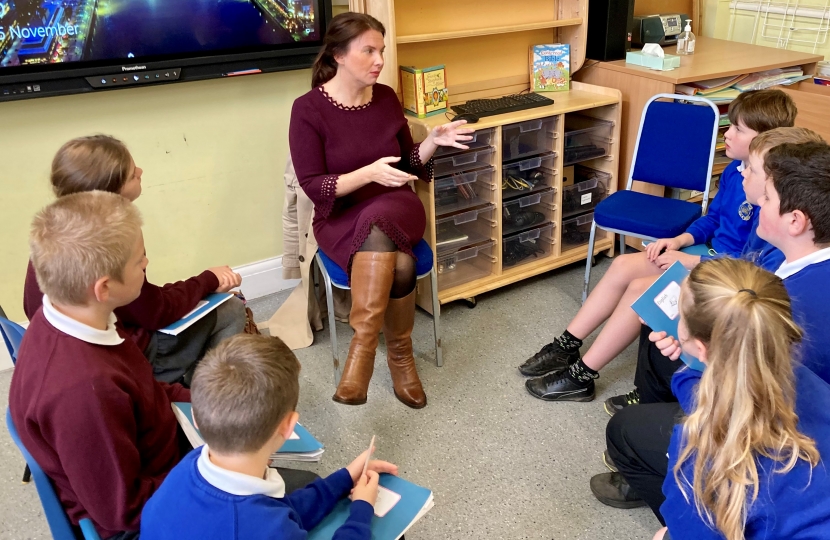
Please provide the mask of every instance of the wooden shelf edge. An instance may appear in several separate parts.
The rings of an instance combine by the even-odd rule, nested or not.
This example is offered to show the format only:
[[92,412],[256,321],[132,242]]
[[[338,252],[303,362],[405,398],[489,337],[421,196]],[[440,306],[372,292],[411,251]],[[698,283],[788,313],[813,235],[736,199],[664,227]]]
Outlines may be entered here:
[[396,41],[397,45],[406,44],[455,39],[529,31],[543,29],[583,25],[583,17],[574,18],[524,24],[455,31],[424,34],[402,35],[398,35]]
[[[540,274],[587,258],[587,245],[564,252],[560,256],[551,257],[546,260],[509,270],[499,275],[491,275],[484,278],[439,292],[439,304],[444,304],[454,301],[472,297]],[[596,240],[594,252],[596,254],[606,251],[615,247],[612,238]]]

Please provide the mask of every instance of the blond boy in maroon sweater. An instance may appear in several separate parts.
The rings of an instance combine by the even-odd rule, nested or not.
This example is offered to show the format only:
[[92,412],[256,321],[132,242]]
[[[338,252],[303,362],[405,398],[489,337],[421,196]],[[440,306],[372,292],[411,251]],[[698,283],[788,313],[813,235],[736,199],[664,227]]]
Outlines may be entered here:
[[62,504],[73,524],[90,517],[102,537],[126,538],[139,529],[142,507],[183,455],[171,401],[190,401],[190,391],[179,385],[155,381],[152,367],[118,321],[112,311],[133,302],[141,293],[147,263],[138,209],[123,196],[96,190],[62,197],[38,213],[33,221],[30,238],[31,258],[40,288],[44,292],[43,305],[34,315],[22,343],[10,388],[11,415],[24,444],[52,480]]

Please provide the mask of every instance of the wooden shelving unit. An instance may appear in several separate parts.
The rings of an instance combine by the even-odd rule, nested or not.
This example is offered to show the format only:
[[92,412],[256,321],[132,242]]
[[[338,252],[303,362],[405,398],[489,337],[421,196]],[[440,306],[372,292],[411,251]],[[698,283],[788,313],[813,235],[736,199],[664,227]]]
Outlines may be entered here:
[[[415,189],[425,208],[428,223],[425,237],[433,248],[439,268],[439,301],[443,303],[465,299],[586,258],[587,243],[563,250],[562,179],[567,124],[577,114],[603,126],[606,155],[579,163],[605,178],[608,194],[617,187],[621,105],[621,94],[618,90],[572,81],[571,91],[549,94],[555,105],[484,118],[469,127],[488,134],[487,162],[471,164],[492,166],[486,201],[477,207],[466,207],[458,213],[470,212],[478,217],[475,239],[469,235],[470,245],[458,244],[453,249],[468,249],[477,255],[463,263],[477,269],[470,279],[453,280],[448,273],[459,270],[447,264],[440,265],[453,250],[436,249],[438,238],[436,219],[442,222],[448,220],[447,207],[436,208],[436,183],[416,182]],[[386,65],[379,82],[398,89],[399,65],[423,67],[445,64],[451,105],[482,97],[497,97],[529,89],[529,49],[534,44],[569,43],[572,74],[584,64],[588,0],[522,0],[521,6],[513,6],[501,0],[453,0],[446,2],[415,0],[350,0],[350,10],[371,14],[382,22],[386,29]],[[540,120],[546,128],[536,153],[547,152],[544,170],[547,180],[543,200],[528,208],[541,208],[545,216],[544,233],[536,242],[541,246],[535,256],[509,266],[504,259],[505,236],[510,243],[517,241],[505,227],[504,206],[516,205],[516,199],[504,200],[502,186],[505,163],[515,165],[503,152],[503,135],[516,123],[536,123]],[[443,114],[424,119],[410,118],[410,127],[416,141],[422,140],[434,126],[448,121]],[[613,251],[613,237],[607,235],[597,240],[595,251]],[[421,286],[418,293],[418,304],[431,311],[431,301],[427,290]],[[576,215],[569,216],[563,222],[572,223]],[[459,165],[459,173],[469,172]]]

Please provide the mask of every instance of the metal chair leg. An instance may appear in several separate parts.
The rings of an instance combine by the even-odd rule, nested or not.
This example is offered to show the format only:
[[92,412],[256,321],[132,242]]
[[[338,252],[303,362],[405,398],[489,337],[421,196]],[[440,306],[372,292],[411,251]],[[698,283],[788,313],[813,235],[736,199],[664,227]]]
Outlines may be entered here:
[[619,255],[625,254],[625,246],[626,248],[625,239],[625,235],[621,234],[619,236]]
[[334,307],[332,287],[332,283],[328,274],[318,260],[318,266],[324,280],[326,291],[328,316],[334,371],[334,378],[335,386],[339,385],[340,380],[342,373],[342,369],[340,364],[336,331],[336,322],[334,312]]
[[437,367],[443,367],[442,344],[440,329],[440,311],[441,307],[438,298],[438,286],[437,273],[434,265],[430,272],[430,281],[432,296],[433,320],[434,326],[435,348],[435,359]]
[[587,299],[588,294],[594,249],[594,244],[597,226],[595,221],[593,220],[588,245],[588,250],[586,262],[586,268],[583,288],[582,301],[583,305]]
[[24,471],[23,477],[22,479],[22,483],[27,484],[31,481],[31,473],[30,469],[28,465],[26,465]]

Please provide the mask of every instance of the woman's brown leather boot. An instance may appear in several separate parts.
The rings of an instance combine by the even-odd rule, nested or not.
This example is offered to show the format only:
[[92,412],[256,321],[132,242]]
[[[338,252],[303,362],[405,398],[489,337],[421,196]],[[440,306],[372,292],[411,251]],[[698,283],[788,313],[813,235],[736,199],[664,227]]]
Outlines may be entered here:
[[387,359],[393,383],[395,396],[404,404],[412,408],[419,409],[425,407],[427,403],[427,399],[416,370],[412,347],[411,334],[414,326],[415,304],[415,290],[403,298],[389,300],[384,321],[383,330],[387,346]]
[[353,256],[351,272],[351,283],[352,303],[349,320],[355,333],[351,341],[348,355],[342,376],[333,398],[336,402],[352,405],[366,404],[368,387],[372,376],[379,333],[383,323],[395,272],[396,252],[358,252]]

